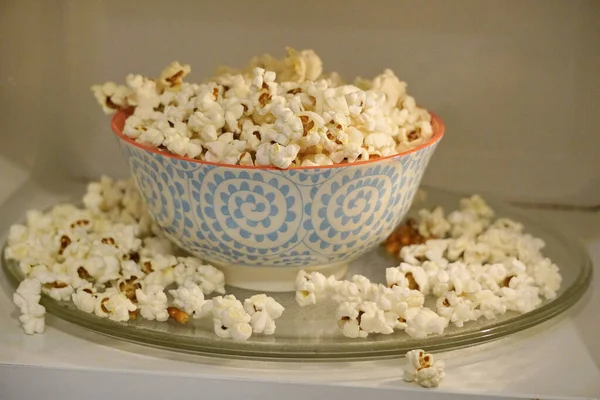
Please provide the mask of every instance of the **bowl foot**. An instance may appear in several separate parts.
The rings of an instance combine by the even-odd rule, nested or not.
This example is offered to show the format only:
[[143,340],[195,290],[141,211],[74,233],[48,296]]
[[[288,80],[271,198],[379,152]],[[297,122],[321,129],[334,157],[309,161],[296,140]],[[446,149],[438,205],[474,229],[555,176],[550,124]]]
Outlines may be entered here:
[[348,263],[343,263],[303,268],[299,267],[295,268],[291,267],[251,267],[232,265],[225,265],[213,264],[218,268],[223,271],[227,285],[249,290],[268,292],[286,292],[295,291],[295,280],[297,275],[300,270],[304,270],[308,272],[318,271],[326,276],[334,275],[336,279],[340,279],[344,277],[348,268]]

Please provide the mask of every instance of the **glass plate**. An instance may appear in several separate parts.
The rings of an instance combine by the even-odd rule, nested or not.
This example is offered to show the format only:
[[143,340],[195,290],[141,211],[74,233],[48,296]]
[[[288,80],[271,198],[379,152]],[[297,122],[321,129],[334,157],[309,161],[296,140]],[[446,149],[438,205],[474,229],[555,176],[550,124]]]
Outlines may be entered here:
[[[446,350],[469,346],[499,338],[528,328],[554,317],[574,304],[584,293],[590,282],[592,267],[586,252],[578,243],[543,227],[512,207],[496,201],[489,201],[498,216],[508,217],[522,222],[528,232],[543,239],[547,244],[544,254],[551,258],[560,268],[563,279],[562,287],[555,299],[545,302],[532,312],[524,314],[508,313],[491,321],[483,319],[465,324],[461,329],[450,325],[442,335],[419,340],[413,339],[402,331],[389,335],[370,335],[365,339],[352,339],[341,336],[334,315],[335,306],[333,302],[324,301],[316,305],[302,308],[296,304],[293,293],[276,293],[270,294],[286,308],[285,312],[277,321],[277,330],[274,336],[253,335],[247,342],[237,342],[227,339],[220,339],[214,334],[211,319],[192,320],[185,326],[172,321],[164,322],[149,321],[141,319],[125,323],[116,322],[79,311],[72,303],[56,301],[46,296],[42,297],[42,303],[49,312],[65,320],[102,334],[140,344],[219,357],[247,358],[281,360],[335,360],[378,359],[398,356],[413,348],[425,348],[429,351]],[[398,261],[386,253],[383,248],[378,248],[351,263],[348,275],[361,274],[376,282],[385,282],[385,268],[398,265]],[[447,211],[457,209],[460,196],[435,189],[426,188],[427,199],[414,204],[408,215],[413,215],[420,208],[442,205]],[[15,287],[23,277],[17,263],[3,258],[3,268]],[[233,294],[239,299],[244,299],[256,293],[227,286],[228,293]]]

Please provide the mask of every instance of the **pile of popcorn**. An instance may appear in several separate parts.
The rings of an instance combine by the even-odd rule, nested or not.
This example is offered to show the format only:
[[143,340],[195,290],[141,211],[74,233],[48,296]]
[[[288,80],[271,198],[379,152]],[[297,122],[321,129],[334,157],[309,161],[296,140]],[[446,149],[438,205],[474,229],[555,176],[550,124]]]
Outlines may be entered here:
[[[139,317],[150,320],[166,321],[170,318],[180,323],[188,323],[191,318],[211,317],[214,322],[214,331],[220,337],[246,341],[254,332],[272,336],[275,330],[275,320],[282,315],[284,308],[272,298],[259,294],[246,299],[243,303],[232,295],[225,295],[224,276],[222,272],[196,258],[177,256],[178,251],[151,220],[144,207],[138,191],[132,180],[116,181],[104,176],[100,181],[89,184],[83,200],[84,208],[69,204],[54,206],[50,212],[28,211],[25,225],[13,225],[10,229],[5,258],[18,261],[24,277],[12,299],[21,312],[20,321],[26,334],[43,333],[45,328],[45,309],[40,303],[41,295],[45,294],[58,301],[71,301],[79,310],[116,321],[125,322]],[[211,293],[221,294],[211,299],[205,297]]]
[[446,215],[441,206],[432,210],[424,209],[419,212],[419,219],[408,229],[400,227],[401,234],[393,235],[401,244],[387,243],[387,248],[397,250],[402,261],[400,266],[386,269],[386,285],[373,283],[363,276],[355,275],[349,280],[337,280],[333,277],[328,278],[317,272],[299,272],[296,282],[296,300],[300,306],[313,305],[320,299],[332,299],[338,303],[336,318],[344,336],[361,339],[371,334],[390,334],[401,329],[412,337],[421,339],[431,334],[441,335],[450,323],[461,328],[465,323],[483,318],[492,319],[508,312],[527,313],[541,304],[544,299],[554,299],[562,281],[558,267],[541,253],[545,243],[541,240],[523,232],[523,225],[503,217],[493,221],[494,212],[479,195],[460,200],[460,209]]
[[136,142],[184,157],[218,163],[252,166],[274,166],[280,168],[330,165],[393,155],[425,143],[433,134],[430,113],[416,105],[415,99],[406,93],[406,82],[400,81],[389,68],[372,80],[357,78],[354,84],[345,84],[337,73],[323,74],[322,61],[314,51],[287,49],[287,56],[280,60],[267,55],[254,58],[246,69],[240,70],[221,68],[211,80],[200,85],[183,82],[191,67],[174,62],[165,69],[157,80],[132,73],[125,78],[126,85],[118,85],[113,82],[92,86],[92,92],[107,114],[117,110],[135,108],[127,119],[122,133]]

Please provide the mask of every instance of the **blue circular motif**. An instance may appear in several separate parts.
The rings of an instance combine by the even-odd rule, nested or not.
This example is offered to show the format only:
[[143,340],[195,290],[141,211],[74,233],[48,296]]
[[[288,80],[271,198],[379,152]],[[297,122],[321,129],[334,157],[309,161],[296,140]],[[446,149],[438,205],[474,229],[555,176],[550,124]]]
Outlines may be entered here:
[[402,175],[402,164],[390,160],[385,166],[369,167],[347,168],[314,191],[313,201],[305,211],[310,214],[305,226],[309,233],[305,242],[312,250],[322,254],[341,255],[348,259],[380,240],[382,235],[395,220],[395,209],[401,197]]
[[192,196],[196,201],[196,214],[200,219],[199,224],[209,232],[208,239],[224,253],[245,255],[248,260],[257,262],[266,255],[273,255],[288,249],[299,242],[298,236],[301,225],[303,208],[300,193],[295,185],[274,173],[263,171],[253,173],[237,169],[230,169],[223,171],[223,167],[217,167],[208,170],[201,183],[193,182]]

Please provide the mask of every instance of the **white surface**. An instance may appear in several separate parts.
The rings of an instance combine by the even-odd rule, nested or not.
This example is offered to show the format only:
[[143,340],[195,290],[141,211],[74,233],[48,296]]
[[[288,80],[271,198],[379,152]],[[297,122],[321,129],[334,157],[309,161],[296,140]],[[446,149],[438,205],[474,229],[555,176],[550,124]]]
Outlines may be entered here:
[[[0,293],[0,400],[28,399],[40,396],[51,399],[100,398],[129,398],[162,399],[198,398],[201,392],[211,398],[283,398],[288,399],[338,396],[353,400],[375,395],[379,399],[462,399],[472,393],[477,398],[508,397],[539,398],[593,398],[600,395],[600,346],[597,339],[600,323],[596,306],[600,303],[600,215],[573,212],[531,211],[538,217],[569,234],[575,234],[586,240],[596,268],[593,285],[582,300],[562,317],[508,338],[468,349],[439,354],[447,363],[447,376],[439,389],[426,390],[401,381],[402,360],[344,363],[282,363],[211,359],[150,348],[127,343],[95,334],[51,316],[47,318],[47,332],[43,335],[25,336],[19,327],[15,308],[10,301],[11,291],[3,281]],[[46,206],[69,196],[70,191],[51,193],[28,181],[16,193],[0,192],[0,204],[6,200],[0,210],[0,232],[5,232],[8,225],[29,208]]]

